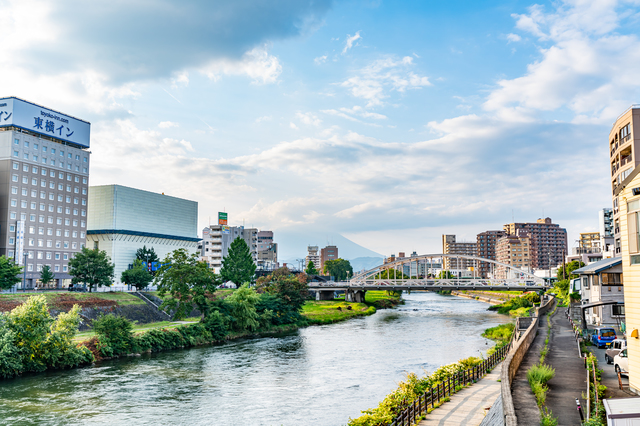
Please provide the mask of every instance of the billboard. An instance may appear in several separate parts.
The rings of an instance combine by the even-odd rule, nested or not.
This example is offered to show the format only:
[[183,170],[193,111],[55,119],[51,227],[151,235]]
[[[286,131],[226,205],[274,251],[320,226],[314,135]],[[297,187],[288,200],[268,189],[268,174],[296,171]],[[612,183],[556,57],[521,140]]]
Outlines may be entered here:
[[227,221],[228,217],[226,212],[219,212],[218,215],[218,225],[227,225],[228,223]]
[[23,255],[24,245],[25,221],[19,220],[16,224],[16,246],[15,255],[14,259],[17,260],[17,264],[22,266],[24,263],[24,259]]
[[222,228],[222,234],[230,234],[230,227],[226,225],[223,225]]
[[83,146],[87,148],[90,146],[90,123],[72,117],[14,97],[0,99],[0,127],[15,126],[33,132],[52,137]]

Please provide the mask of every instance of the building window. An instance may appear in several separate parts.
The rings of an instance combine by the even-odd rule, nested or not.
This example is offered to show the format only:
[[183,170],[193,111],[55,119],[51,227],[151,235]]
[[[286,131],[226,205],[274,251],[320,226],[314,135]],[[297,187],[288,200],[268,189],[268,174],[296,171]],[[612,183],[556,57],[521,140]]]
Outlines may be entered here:
[[17,139],[14,139],[14,143],[15,145],[19,145],[20,142],[19,139],[15,138]]
[[10,232],[15,232],[15,225],[11,224],[9,228],[10,228]]
[[13,258],[14,256],[14,252],[13,250],[9,250],[8,252],[8,256],[9,258]]
[[54,272],[58,272],[60,271],[60,267],[59,265],[55,265],[54,270],[56,271]]
[[621,304],[619,305],[613,305],[611,306],[612,310],[612,316],[624,316],[625,314],[625,306]]
[[18,182],[19,178],[18,179],[18,175],[14,174],[13,176],[12,174],[12,181],[14,182]]
[[68,260],[68,255],[69,254],[65,253],[63,255],[63,260]]
[[9,244],[12,245],[15,243],[15,239],[12,237],[10,237],[9,240]]
[[29,142],[25,141],[24,143],[24,147],[29,148]]
[[12,207],[17,207],[17,199],[11,199],[10,203]]
[[13,156],[15,157],[19,157],[19,151],[14,150],[13,152]]
[[67,272],[68,267],[66,266],[68,265],[64,265],[63,268],[63,272]]
[[55,260],[60,260],[60,253],[55,253]]
[[87,178],[83,178],[82,182],[84,183],[82,184],[87,184]]

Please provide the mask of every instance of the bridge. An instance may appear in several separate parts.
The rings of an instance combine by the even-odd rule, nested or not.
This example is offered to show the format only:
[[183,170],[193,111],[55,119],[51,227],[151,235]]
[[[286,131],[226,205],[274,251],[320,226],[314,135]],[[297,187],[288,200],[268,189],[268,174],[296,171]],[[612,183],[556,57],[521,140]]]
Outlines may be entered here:
[[[543,278],[538,277],[530,272],[518,268],[512,265],[478,257],[453,254],[428,254],[399,259],[356,274],[350,280],[339,282],[319,283],[310,283],[309,289],[316,292],[316,300],[332,300],[334,291],[345,291],[345,300],[352,302],[363,302],[367,290],[408,291],[413,290],[471,290],[494,291],[538,291],[547,289]],[[466,264],[473,264],[469,275],[462,277],[458,274],[454,276],[441,266],[446,259],[457,266],[461,265],[462,261]],[[477,272],[480,265],[487,267],[487,278],[479,276]],[[442,278],[434,277],[436,271],[443,271]],[[409,272],[408,276],[404,272],[407,268]]]

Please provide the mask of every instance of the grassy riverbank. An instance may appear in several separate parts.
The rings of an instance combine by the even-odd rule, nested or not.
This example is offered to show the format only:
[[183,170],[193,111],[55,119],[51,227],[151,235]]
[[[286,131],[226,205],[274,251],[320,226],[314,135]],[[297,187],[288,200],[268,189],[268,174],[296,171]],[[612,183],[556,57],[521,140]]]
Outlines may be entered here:
[[360,316],[364,316],[374,314],[377,308],[392,308],[403,302],[399,294],[390,294],[385,291],[367,291],[365,295],[365,303],[359,303],[345,302],[343,298],[330,301],[308,301],[303,305],[301,314],[305,318],[312,324],[327,324],[341,321]]

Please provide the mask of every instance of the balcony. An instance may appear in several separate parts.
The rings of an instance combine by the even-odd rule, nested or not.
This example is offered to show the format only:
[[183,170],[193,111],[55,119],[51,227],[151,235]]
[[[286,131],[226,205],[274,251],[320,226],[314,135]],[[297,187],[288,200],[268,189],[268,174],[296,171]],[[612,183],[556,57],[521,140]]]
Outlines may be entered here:
[[620,144],[621,146],[627,142],[631,140],[631,134],[628,134],[622,138],[621,139]]

